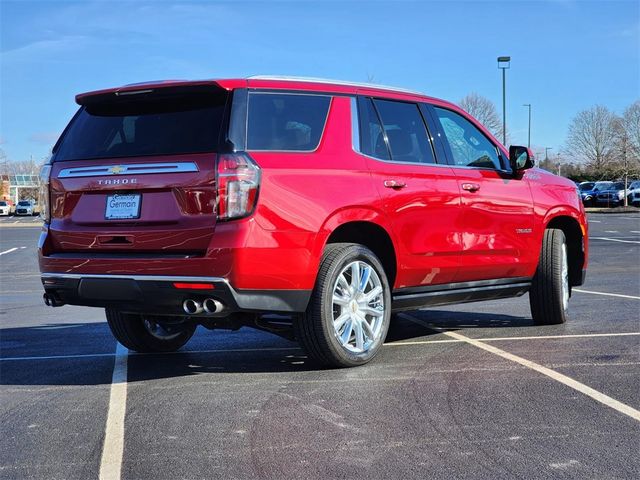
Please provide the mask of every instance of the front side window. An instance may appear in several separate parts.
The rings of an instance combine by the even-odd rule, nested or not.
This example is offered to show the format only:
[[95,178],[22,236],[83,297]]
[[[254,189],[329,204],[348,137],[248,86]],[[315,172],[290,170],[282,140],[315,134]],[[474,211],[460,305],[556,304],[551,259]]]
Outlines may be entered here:
[[477,167],[481,168],[502,169],[501,164],[496,147],[483,133],[468,120],[462,116],[450,110],[434,107],[438,119],[443,130],[451,152],[453,164],[457,166]]
[[325,125],[329,108],[331,97],[322,95],[252,92],[249,96],[247,133],[247,149],[263,151],[313,151],[318,147]]

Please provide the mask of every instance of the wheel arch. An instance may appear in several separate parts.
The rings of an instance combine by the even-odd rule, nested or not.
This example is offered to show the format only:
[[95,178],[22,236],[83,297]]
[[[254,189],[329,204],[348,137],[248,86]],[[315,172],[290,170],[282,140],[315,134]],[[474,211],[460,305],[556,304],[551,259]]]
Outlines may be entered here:
[[326,245],[333,243],[359,243],[370,249],[381,261],[390,286],[393,288],[397,274],[397,251],[392,237],[381,214],[375,210],[363,209],[354,210],[350,209],[338,212],[327,221],[321,230],[321,235],[317,244],[317,254],[318,264]]
[[583,269],[586,264],[586,246],[585,237],[586,231],[582,229],[581,223],[578,218],[574,215],[559,212],[546,220],[545,225],[545,229],[557,229],[562,230],[565,236],[567,244],[567,252],[569,264],[569,280],[571,286],[580,286],[583,282]]

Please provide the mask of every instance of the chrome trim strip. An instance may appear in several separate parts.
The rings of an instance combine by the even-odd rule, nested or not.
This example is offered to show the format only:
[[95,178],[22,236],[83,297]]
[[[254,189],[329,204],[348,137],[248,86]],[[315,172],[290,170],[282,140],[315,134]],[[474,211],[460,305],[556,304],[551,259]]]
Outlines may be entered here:
[[135,164],[107,165],[79,167],[69,168],[61,170],[58,174],[58,178],[74,178],[100,176],[121,175],[134,175],[168,173],[178,173],[199,172],[198,166],[193,162],[180,162],[176,163],[153,163]]
[[211,283],[218,282],[229,284],[227,278],[217,277],[181,276],[144,275],[107,274],[81,274],[59,273],[41,273],[41,279],[49,278],[53,279],[57,278],[68,279],[98,278],[107,279],[128,279],[138,281],[160,281],[183,282],[207,282]]
[[248,80],[261,80],[288,81],[310,83],[317,83],[333,85],[348,86],[374,89],[405,93],[426,97],[427,96],[423,93],[403,88],[376,84],[345,81],[324,78],[306,77],[287,76],[267,75],[256,75],[247,77]]
[[351,97],[350,101],[351,111],[351,121],[352,143],[352,148],[355,152],[360,153],[360,142],[359,121],[356,97]]

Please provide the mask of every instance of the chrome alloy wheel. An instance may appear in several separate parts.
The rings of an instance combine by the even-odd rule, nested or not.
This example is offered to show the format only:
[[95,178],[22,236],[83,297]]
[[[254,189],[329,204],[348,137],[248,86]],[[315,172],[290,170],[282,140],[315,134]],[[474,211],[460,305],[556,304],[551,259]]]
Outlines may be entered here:
[[143,320],[144,327],[152,336],[159,340],[171,340],[178,337],[182,332],[182,330],[176,326],[168,325],[164,325],[153,320],[149,318],[145,317]]
[[568,266],[567,249],[566,242],[562,243],[561,252],[561,270],[562,292],[562,306],[564,311],[567,311],[568,306],[568,302],[570,294]]
[[362,261],[354,261],[345,266],[338,276],[333,288],[332,305],[334,334],[343,348],[353,353],[365,353],[381,341],[381,335],[385,311],[383,286],[381,280],[372,266]]

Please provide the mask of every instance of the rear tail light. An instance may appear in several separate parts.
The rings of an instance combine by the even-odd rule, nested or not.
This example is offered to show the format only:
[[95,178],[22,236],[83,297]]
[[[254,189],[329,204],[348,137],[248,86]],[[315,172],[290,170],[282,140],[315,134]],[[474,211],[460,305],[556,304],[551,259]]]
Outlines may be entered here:
[[50,198],[49,185],[50,181],[51,165],[46,164],[41,167],[40,176],[39,198],[40,210],[40,216],[45,223],[48,223],[50,219]]
[[241,218],[250,215],[253,211],[257,202],[258,193],[260,182],[260,167],[245,153],[236,153],[232,154],[222,154],[218,156],[217,171],[217,187],[218,191],[217,206],[217,216],[219,220],[225,220]]

